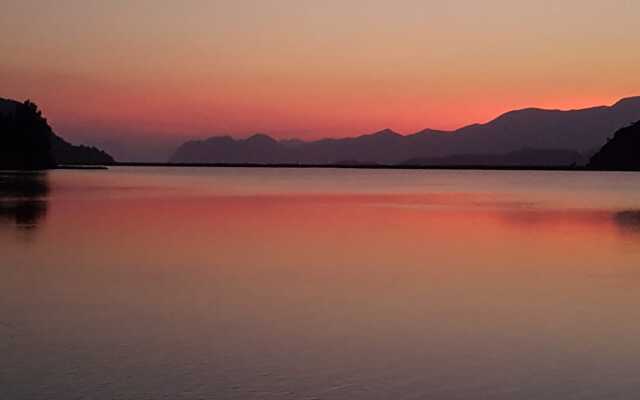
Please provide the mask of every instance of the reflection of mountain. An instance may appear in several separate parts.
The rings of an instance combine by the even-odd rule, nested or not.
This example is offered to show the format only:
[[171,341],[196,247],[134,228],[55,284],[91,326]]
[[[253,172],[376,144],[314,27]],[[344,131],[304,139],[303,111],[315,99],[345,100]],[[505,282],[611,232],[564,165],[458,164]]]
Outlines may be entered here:
[[615,213],[613,218],[617,225],[626,230],[634,232],[640,232],[640,211],[636,210],[628,210]]
[[0,173],[0,222],[5,221],[12,223],[21,228],[29,228],[36,227],[47,212],[47,202],[46,197],[49,191],[48,183],[46,173],[29,172],[21,173],[18,172],[14,173]]
[[548,229],[554,226],[567,226],[574,225],[604,228],[612,225],[617,228],[626,233],[640,234],[640,210],[628,210],[616,211],[608,209],[564,209],[542,208],[527,208],[517,209],[513,209],[499,212],[502,221],[534,231]]
[[[227,136],[220,136],[201,141],[191,141],[180,146],[171,158],[171,162],[182,163],[283,163],[332,164],[347,160],[358,163],[372,163],[395,164],[418,158],[448,157],[458,154],[471,155],[494,154],[501,155],[526,149],[566,149],[565,158],[558,161],[559,165],[570,165],[575,161],[576,153],[585,154],[601,146],[611,132],[633,121],[640,119],[640,96],[622,100],[610,107],[605,106],[569,111],[534,109],[511,111],[485,124],[471,125],[452,132],[426,130],[410,135],[404,136],[387,129],[376,133],[353,138],[317,140],[312,142],[292,141],[277,141],[266,135],[259,134],[244,140],[237,140]],[[551,165],[545,160],[541,160],[540,165]],[[556,152],[554,156],[563,155]]]
[[109,155],[93,147],[79,146],[72,145],[55,134],[42,114],[35,104],[29,101],[22,103],[15,101],[0,98],[0,169],[44,169],[53,167],[57,164],[110,164],[114,161]]
[[640,121],[630,126],[618,130],[615,134],[602,148],[602,149],[593,156],[589,164],[590,168],[605,170],[640,170]]

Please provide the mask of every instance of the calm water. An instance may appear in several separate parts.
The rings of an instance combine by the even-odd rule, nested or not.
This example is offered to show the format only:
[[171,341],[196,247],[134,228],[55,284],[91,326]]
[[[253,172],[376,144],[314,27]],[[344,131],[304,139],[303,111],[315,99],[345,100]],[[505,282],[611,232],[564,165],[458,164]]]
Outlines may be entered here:
[[628,399],[640,393],[640,211],[640,174],[610,173],[526,172],[114,168],[108,171],[63,171],[24,175],[0,174],[0,399]]

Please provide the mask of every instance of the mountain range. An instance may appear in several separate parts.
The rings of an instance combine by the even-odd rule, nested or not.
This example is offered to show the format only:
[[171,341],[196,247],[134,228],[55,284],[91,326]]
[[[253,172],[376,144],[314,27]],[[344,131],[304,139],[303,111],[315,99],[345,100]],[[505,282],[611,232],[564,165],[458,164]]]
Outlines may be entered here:
[[529,157],[536,155],[530,160],[537,165],[567,165],[582,163],[606,143],[609,136],[620,128],[640,119],[640,97],[630,97],[621,100],[611,106],[601,106],[568,111],[532,108],[510,111],[487,123],[471,125],[452,131],[426,129],[411,135],[401,135],[389,129],[366,135],[350,138],[305,141],[293,139],[277,140],[265,134],[256,134],[246,139],[235,139],[229,136],[216,136],[203,140],[190,141],[181,145],[170,158],[170,163],[266,163],[334,164],[347,163],[388,164],[407,164],[420,165],[421,160],[427,165],[439,161],[448,164],[459,162],[463,164],[472,163],[479,157],[490,163],[507,159],[511,165],[523,165],[523,161],[517,159],[518,155]]

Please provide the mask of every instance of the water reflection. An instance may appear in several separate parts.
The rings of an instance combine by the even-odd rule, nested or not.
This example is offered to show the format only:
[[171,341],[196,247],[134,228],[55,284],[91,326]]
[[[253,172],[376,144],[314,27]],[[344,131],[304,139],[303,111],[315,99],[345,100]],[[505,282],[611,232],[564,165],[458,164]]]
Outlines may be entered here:
[[[0,175],[1,206],[0,231],[0,294],[0,372],[3,398],[67,399],[70,394],[108,400],[126,393],[130,398],[305,399],[435,398],[440,399],[489,398],[499,400],[579,397],[583,399],[633,398],[638,388],[640,319],[632,318],[640,301],[640,230],[623,231],[622,226],[638,227],[639,214],[618,211],[640,209],[640,176],[601,179],[598,174],[533,174],[445,172],[404,174],[301,170],[188,170],[124,169],[116,167],[106,171],[61,170],[39,175]],[[30,220],[39,227],[26,244],[12,231],[22,216],[18,206],[32,210]],[[37,201],[49,212],[37,213]]]
[[629,232],[640,233],[640,210],[626,210],[624,211],[618,212],[613,215],[613,219],[618,226],[624,230]]
[[46,215],[48,206],[46,197],[49,192],[49,186],[46,172],[2,172],[0,175],[0,224],[14,224],[17,228],[24,229],[31,229],[37,227],[40,222]]

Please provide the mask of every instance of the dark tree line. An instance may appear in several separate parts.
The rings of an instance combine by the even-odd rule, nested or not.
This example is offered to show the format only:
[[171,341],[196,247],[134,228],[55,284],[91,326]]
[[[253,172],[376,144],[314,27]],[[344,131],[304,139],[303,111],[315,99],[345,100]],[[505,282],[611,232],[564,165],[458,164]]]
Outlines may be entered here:
[[15,108],[12,112],[0,113],[0,167],[4,169],[47,169],[55,166],[55,159],[52,151],[51,140],[53,134],[49,125],[36,105],[28,100],[23,103],[15,103]]
[[621,129],[615,133],[614,137],[609,139],[599,152],[594,155],[589,163],[589,167],[594,169],[611,170],[625,170],[640,171],[640,121],[629,126]]
[[23,103],[6,100],[2,100],[5,107],[0,110],[0,169],[38,170],[52,168],[59,164],[66,164],[101,165],[114,163],[114,159],[108,154],[93,147],[72,145],[54,133],[35,103],[28,100]]

